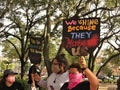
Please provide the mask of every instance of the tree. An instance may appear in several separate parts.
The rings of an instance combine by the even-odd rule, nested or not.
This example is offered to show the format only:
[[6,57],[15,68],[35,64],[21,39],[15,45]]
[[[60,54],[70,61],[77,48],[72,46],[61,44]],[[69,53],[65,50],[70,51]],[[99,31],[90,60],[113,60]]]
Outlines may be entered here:
[[103,67],[104,68],[109,62],[112,67],[112,65],[119,66],[120,65],[119,61],[119,57],[120,55],[119,51],[118,51],[112,47],[111,46],[107,48],[102,52],[101,57],[102,55],[102,62],[103,60],[102,64],[103,63],[99,69],[98,68],[97,76]]
[[[33,15],[33,13],[31,10],[30,12],[30,8],[33,8],[33,10],[35,6],[33,6],[31,2],[31,4],[27,4],[30,2],[24,2],[24,0],[20,1],[13,0],[12,2],[11,0],[11,7],[14,7],[10,9],[9,12],[6,13],[9,15],[4,17],[7,21],[8,22],[6,26],[5,24],[4,27],[1,31],[1,36],[5,42],[6,41],[9,42],[14,48],[15,49],[18,56],[20,60],[21,64],[21,76],[22,78],[25,72],[25,65],[27,61],[28,55],[28,48],[29,44],[30,36],[33,30],[32,31],[32,27],[39,21],[34,19],[38,19],[34,16],[34,14],[37,14],[37,11],[35,11]],[[19,43],[16,43],[14,42],[10,39],[11,37],[15,38]],[[31,33],[30,31],[31,29]],[[32,6],[29,6],[30,5]]]
[[[6,42],[1,42],[1,45],[4,46],[2,50],[3,57],[9,57],[11,59],[18,59],[18,56],[14,48],[9,42],[5,41]],[[10,41],[13,41],[11,42],[15,43],[16,46],[20,46],[16,43],[18,43],[16,39],[15,41],[15,38],[11,38]],[[19,47],[19,49],[20,49],[20,48]]]
[[[9,9],[4,16],[5,20],[9,23],[6,25],[5,23],[1,30],[1,34],[2,40],[8,41],[15,49],[21,62],[21,72],[22,72],[21,76],[23,77],[24,73],[24,68],[26,63],[28,59],[28,52],[30,36],[38,36],[42,38],[43,40],[43,59],[47,68],[49,74],[51,73],[50,66],[51,62],[50,57],[50,41],[54,40],[54,42],[58,42],[57,40],[52,39],[54,38],[58,38],[62,37],[62,23],[63,19],[74,18],[83,18],[96,17],[100,17],[101,19],[101,33],[100,37],[101,39],[99,45],[94,50],[94,51],[89,54],[88,67],[93,71],[94,69],[95,61],[102,47],[104,47],[104,43],[107,43],[113,47],[118,46],[115,50],[117,50],[118,51],[114,57],[118,56],[119,54],[119,33],[120,35],[119,24],[120,13],[119,9],[120,5],[119,6],[120,2],[119,0],[113,0],[115,1],[109,0],[104,0],[106,1],[98,0],[61,0],[63,1],[57,0],[11,0]],[[19,50],[18,47],[9,38],[13,37],[17,39],[19,43]],[[54,54],[56,55],[62,52],[63,48],[62,50],[61,41],[57,44],[59,45],[58,49],[58,53]],[[114,37],[116,45],[112,44],[113,40]]]
[[[104,43],[107,43],[113,47],[117,50],[117,53],[109,58],[105,64],[103,65],[105,65],[113,58],[118,56],[119,54],[120,56],[119,49],[119,37],[120,31],[119,26],[119,22],[118,20],[120,16],[120,13],[118,9],[119,7],[120,1],[116,0],[115,1],[109,0],[105,1],[97,0],[88,0],[88,1],[84,3],[83,7],[77,9],[76,14],[73,16],[86,17],[100,17],[101,19],[101,33],[100,37],[101,39],[99,44],[93,52],[89,54],[89,59],[88,66],[92,71],[94,68],[96,58],[100,51],[103,46],[104,48]],[[82,0],[81,1],[81,3],[80,1],[78,8],[82,3]],[[116,45],[118,46],[115,48],[115,44]],[[114,44],[111,43],[115,42],[114,43]],[[113,40],[114,37],[114,42]]]

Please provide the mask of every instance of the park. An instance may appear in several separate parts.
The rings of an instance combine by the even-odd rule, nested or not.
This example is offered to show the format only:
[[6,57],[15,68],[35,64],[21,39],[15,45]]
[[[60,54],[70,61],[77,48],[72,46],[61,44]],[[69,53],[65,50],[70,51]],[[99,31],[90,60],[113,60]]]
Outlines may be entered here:
[[[4,0],[0,2],[0,54],[1,52],[0,59],[0,81],[3,73],[5,69],[11,69],[18,73],[16,80],[23,84],[25,90],[27,90],[28,86],[28,75],[29,69],[34,63],[39,62],[40,64],[39,69],[40,67],[41,74],[44,79],[48,78],[52,74],[51,65],[52,61],[58,54],[64,53],[68,61],[69,66],[70,65],[75,62],[78,62],[80,56],[84,56],[87,62],[87,66],[96,76],[99,79],[100,89],[103,88],[106,90],[110,87],[113,88],[117,88],[117,81],[120,74],[120,9],[120,0]],[[105,83],[105,88],[104,86]]]

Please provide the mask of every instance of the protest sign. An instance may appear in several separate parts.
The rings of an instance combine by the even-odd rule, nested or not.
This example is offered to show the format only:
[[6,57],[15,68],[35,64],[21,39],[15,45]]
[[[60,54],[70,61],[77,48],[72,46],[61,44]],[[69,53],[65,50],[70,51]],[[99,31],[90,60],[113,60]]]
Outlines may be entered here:
[[63,21],[63,33],[62,46],[72,55],[87,55],[87,52],[89,52],[93,50],[94,50],[95,46],[96,48],[99,43],[100,35],[100,18],[84,18],[82,19],[67,19]]
[[36,37],[32,37],[30,40],[29,54],[29,58],[32,64],[33,63],[40,63],[41,61],[41,52],[42,42],[41,38]]

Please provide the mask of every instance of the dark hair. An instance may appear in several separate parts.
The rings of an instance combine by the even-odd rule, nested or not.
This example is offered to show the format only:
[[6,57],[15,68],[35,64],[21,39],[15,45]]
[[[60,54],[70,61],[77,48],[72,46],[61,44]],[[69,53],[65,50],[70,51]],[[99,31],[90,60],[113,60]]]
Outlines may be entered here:
[[56,59],[59,63],[61,66],[62,62],[65,66],[65,69],[64,67],[65,71],[68,69],[68,63],[66,57],[65,59],[65,54],[60,54],[58,55],[53,59]]
[[69,68],[69,69],[72,68],[78,68],[76,69],[80,72],[82,72],[82,70],[79,64],[80,63],[74,63],[70,65]]
[[15,72],[11,69],[6,69],[3,74],[2,78],[2,82],[5,82],[6,81],[6,77],[8,77],[8,75],[15,75],[19,74]]
[[1,81],[0,82],[5,82],[6,81],[6,77],[8,77],[8,75],[3,75]]

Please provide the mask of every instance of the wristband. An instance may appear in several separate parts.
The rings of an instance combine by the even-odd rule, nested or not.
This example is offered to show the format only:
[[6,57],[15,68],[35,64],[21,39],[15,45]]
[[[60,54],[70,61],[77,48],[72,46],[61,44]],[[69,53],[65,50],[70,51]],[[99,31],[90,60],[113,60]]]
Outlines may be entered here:
[[83,70],[81,71],[84,71],[88,68],[86,67],[81,69]]

